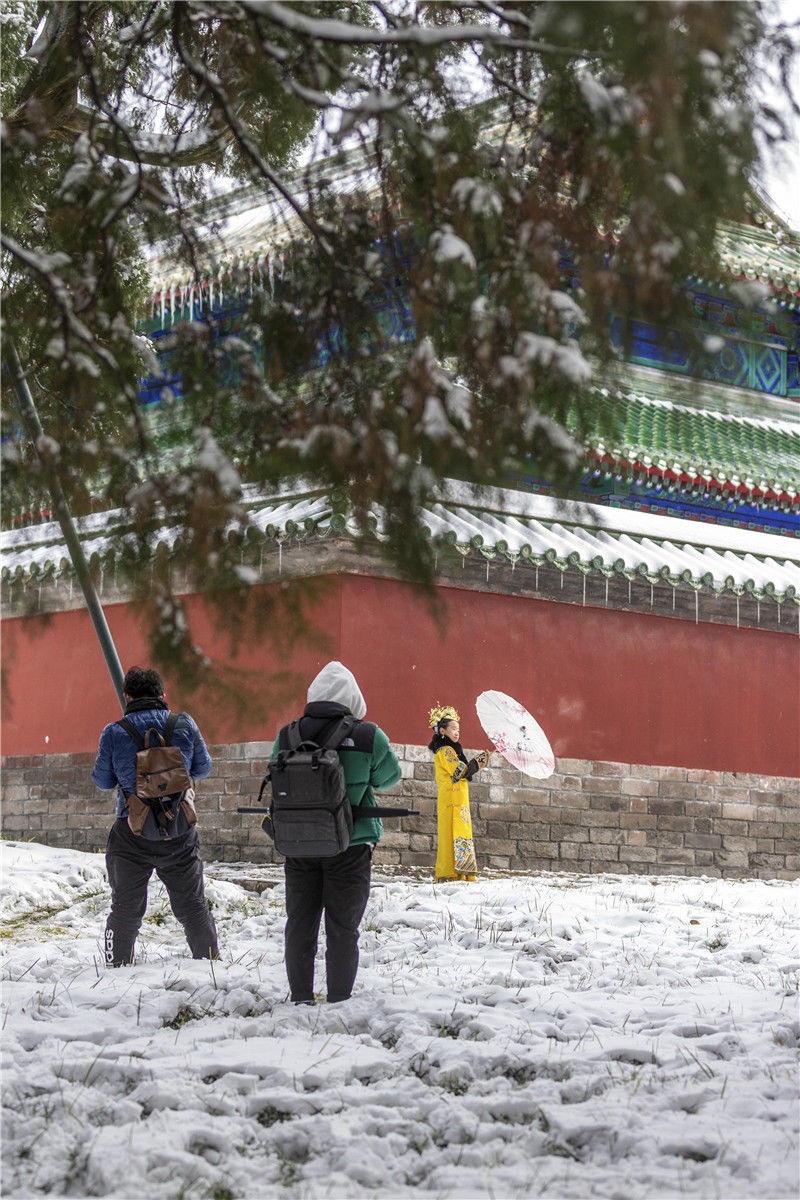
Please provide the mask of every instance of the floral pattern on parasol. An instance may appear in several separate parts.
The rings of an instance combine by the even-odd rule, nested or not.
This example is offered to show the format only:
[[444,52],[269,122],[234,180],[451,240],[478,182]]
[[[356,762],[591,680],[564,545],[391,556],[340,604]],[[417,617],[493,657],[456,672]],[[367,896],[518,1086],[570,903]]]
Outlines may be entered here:
[[525,707],[511,697],[499,691],[489,690],[480,694],[476,702],[476,710],[482,727],[496,748],[511,764],[530,777],[538,779],[546,778],[554,771],[555,761],[552,749],[544,732]]

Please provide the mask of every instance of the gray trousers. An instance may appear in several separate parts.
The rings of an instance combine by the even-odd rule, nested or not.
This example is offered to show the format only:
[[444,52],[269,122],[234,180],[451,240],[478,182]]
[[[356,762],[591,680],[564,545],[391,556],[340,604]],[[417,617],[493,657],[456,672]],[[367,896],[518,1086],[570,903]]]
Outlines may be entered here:
[[204,896],[203,867],[196,828],[175,839],[154,841],[133,835],[124,817],[116,820],[109,833],[106,851],[106,864],[112,896],[112,903],[105,930],[105,960],[107,966],[119,966],[133,962],[135,942],[146,910],[148,882],[154,870],[166,888],[173,913],[184,928],[193,958],[216,958],[218,954],[216,926]]

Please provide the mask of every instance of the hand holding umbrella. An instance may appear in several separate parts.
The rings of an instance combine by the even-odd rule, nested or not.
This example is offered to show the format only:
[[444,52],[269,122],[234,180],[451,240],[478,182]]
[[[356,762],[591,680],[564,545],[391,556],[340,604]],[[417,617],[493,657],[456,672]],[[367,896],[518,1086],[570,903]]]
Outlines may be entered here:
[[476,702],[477,714],[484,730],[496,748],[511,764],[530,777],[537,779],[547,778],[554,771],[555,759],[547,738],[541,728],[525,707],[509,696],[499,691],[490,690],[481,693]]

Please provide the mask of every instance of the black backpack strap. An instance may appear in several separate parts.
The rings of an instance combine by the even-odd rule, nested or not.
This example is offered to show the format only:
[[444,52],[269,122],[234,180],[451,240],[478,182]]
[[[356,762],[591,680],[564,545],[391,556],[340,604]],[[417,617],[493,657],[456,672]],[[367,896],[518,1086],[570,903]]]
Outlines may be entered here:
[[[300,719],[296,720],[284,728],[289,751],[296,750],[302,746],[314,747],[320,750],[335,748],[348,736],[351,731],[359,722],[354,716],[348,714],[341,717],[331,718],[322,728],[327,728],[328,732],[326,736],[315,741],[308,739],[302,739],[300,731]],[[286,751],[282,750],[278,752],[285,755]]]
[[139,750],[145,749],[145,742],[144,738],[130,721],[126,717],[115,722],[119,725],[126,731],[136,744]]
[[351,715],[346,715],[341,717],[331,729],[327,736],[319,742],[320,748],[324,749],[333,748],[337,748],[346,738],[358,722],[358,719]]

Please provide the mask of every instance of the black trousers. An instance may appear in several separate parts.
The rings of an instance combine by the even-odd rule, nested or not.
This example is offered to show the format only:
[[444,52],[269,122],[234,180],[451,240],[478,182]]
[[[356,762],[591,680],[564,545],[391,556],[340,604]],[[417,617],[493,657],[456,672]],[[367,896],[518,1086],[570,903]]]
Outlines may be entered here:
[[325,912],[327,999],[332,1002],[347,999],[351,994],[359,962],[358,945],[359,927],[370,893],[372,845],[358,844],[335,856],[324,858],[286,858],[285,866],[287,920],[285,930],[285,961],[292,1001],[298,1002],[313,1001],[314,964],[321,916]]
[[155,841],[135,836],[130,830],[126,818],[119,818],[111,828],[106,849],[106,862],[112,897],[112,903],[105,930],[105,962],[112,967],[133,962],[135,942],[146,910],[148,883],[154,869],[166,888],[172,910],[184,929],[193,958],[215,958],[218,954],[217,931],[204,896],[203,867],[196,828],[173,840]]

